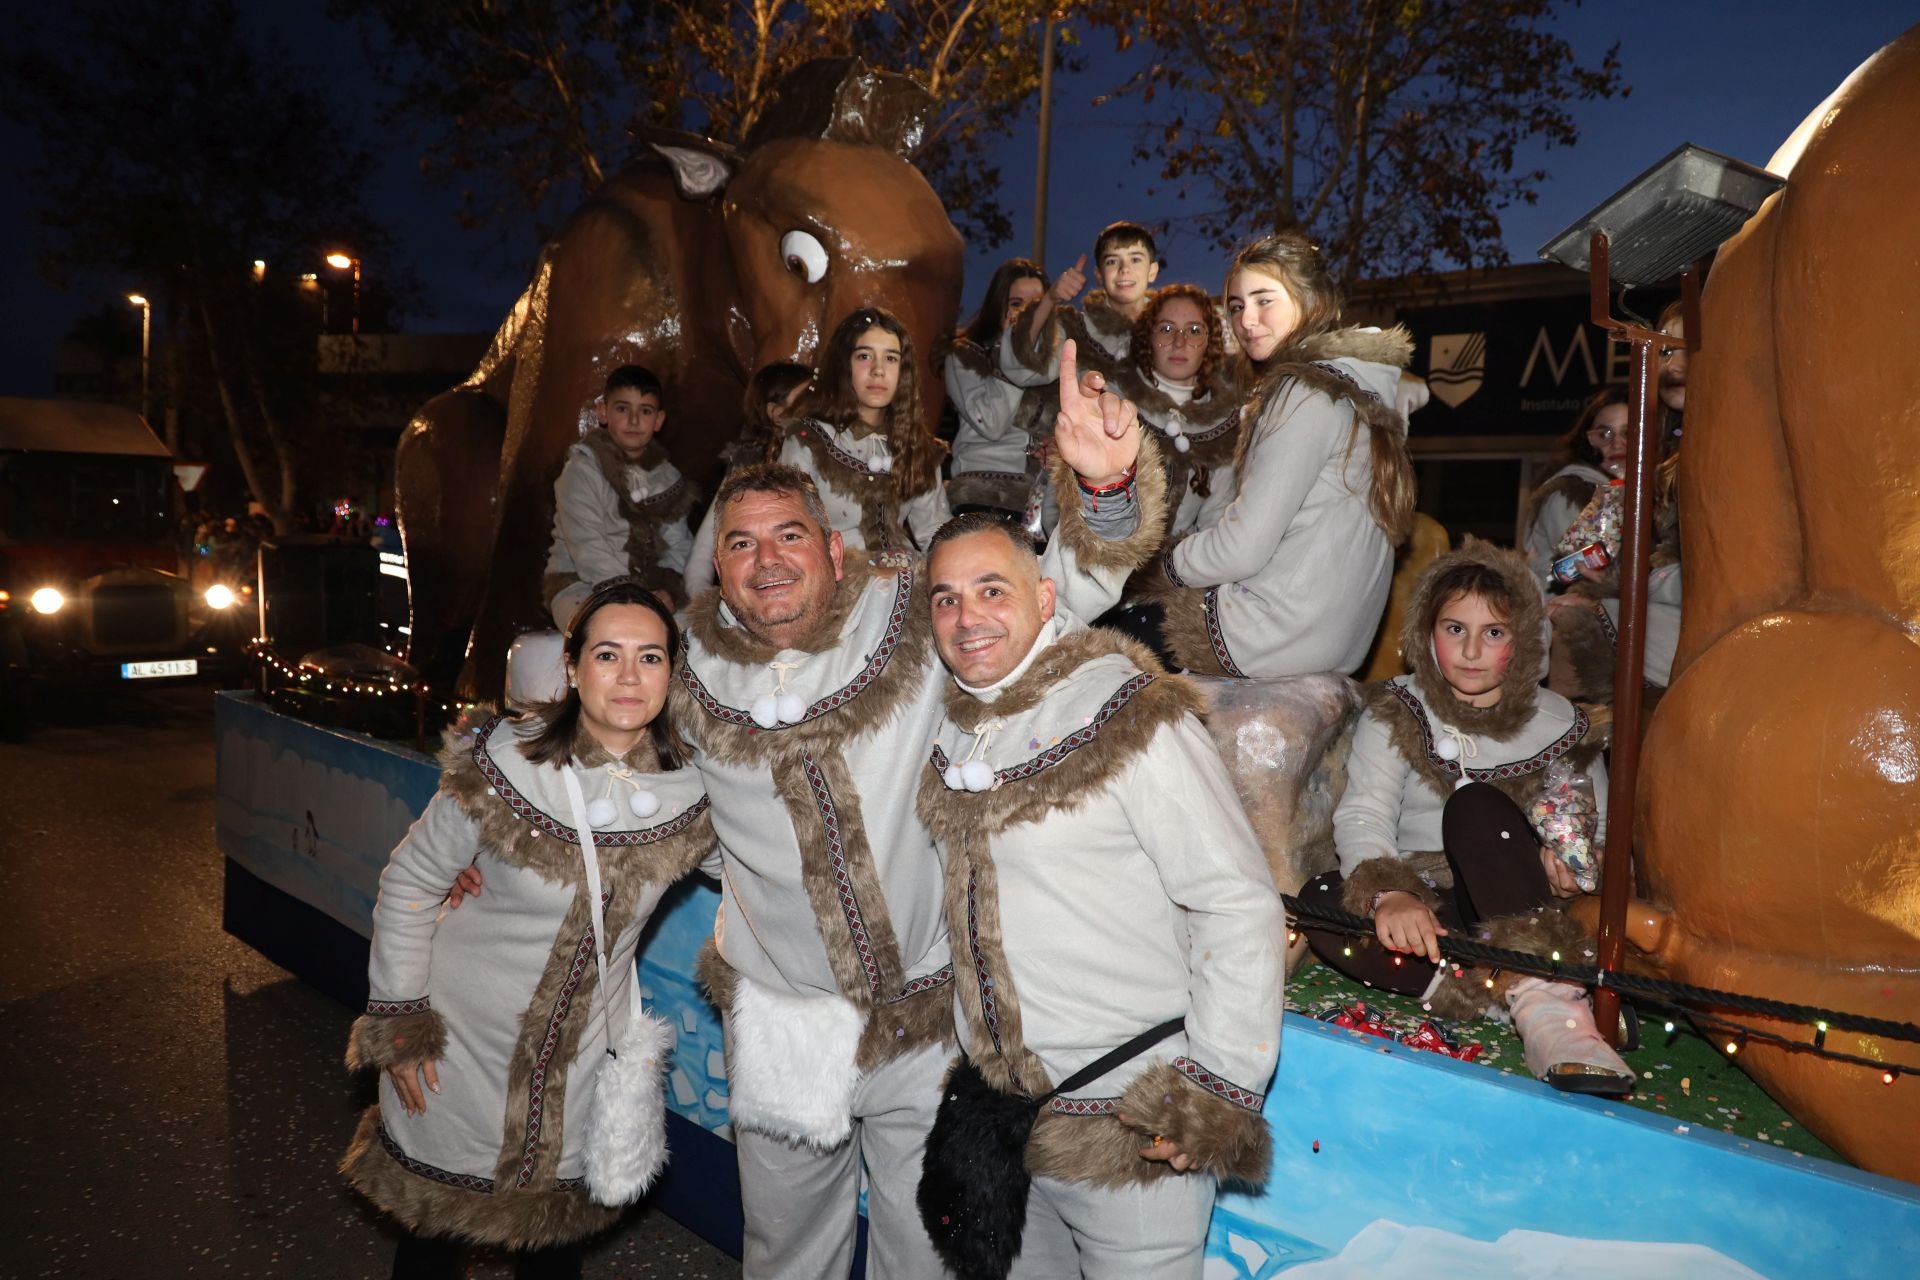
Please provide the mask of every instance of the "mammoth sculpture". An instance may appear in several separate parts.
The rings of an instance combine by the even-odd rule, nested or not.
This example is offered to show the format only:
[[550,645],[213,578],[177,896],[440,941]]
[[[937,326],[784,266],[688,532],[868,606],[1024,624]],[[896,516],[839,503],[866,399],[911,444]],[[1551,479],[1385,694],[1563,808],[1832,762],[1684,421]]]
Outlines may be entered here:
[[756,370],[775,361],[808,364],[840,318],[863,306],[882,306],[899,316],[914,339],[929,431],[942,408],[933,352],[957,313],[963,246],[937,195],[907,158],[922,138],[933,99],[906,77],[871,70],[854,58],[810,62],[781,83],[776,103],[737,151],[682,134],[644,133],[645,154],[595,192],[544,250],[532,280],[469,381],[422,406],[403,435],[396,459],[397,508],[409,562],[413,662],[434,683],[486,699],[500,696],[507,645],[518,631],[548,626],[538,592],[552,521],[552,484],[610,368],[643,363],[663,380],[670,423],[662,440],[684,473],[710,478],[720,449],[738,428],[743,387]]
[[[1643,866],[1654,902],[1635,905],[1627,935],[1655,969],[1681,980],[1896,1021],[1920,1022],[1920,462],[1920,327],[1913,304],[1920,291],[1920,168],[1910,136],[1920,113],[1920,27],[1864,63],[1771,163],[1789,182],[1720,254],[1705,293],[1679,484],[1688,592],[1674,679],[1649,728],[1642,767]],[[1780,1049],[1753,1038],[1738,1061],[1812,1131],[1866,1169],[1920,1182],[1920,1082]],[[1920,1045],[1832,1029],[1826,1047],[1876,1061],[1920,1063]],[[1807,1041],[1811,1029],[1747,1017],[1735,1020]]]

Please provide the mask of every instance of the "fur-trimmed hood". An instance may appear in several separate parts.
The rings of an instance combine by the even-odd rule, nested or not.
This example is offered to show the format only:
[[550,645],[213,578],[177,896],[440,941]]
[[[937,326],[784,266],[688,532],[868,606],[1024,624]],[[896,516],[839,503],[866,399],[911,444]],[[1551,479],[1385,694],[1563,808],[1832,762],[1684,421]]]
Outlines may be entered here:
[[[1435,559],[1420,575],[1407,605],[1400,640],[1401,652],[1411,668],[1416,689],[1431,710],[1465,732],[1504,740],[1530,721],[1535,712],[1539,683],[1546,673],[1549,640],[1544,599],[1539,583],[1524,556],[1470,536],[1461,548]],[[1516,606],[1509,621],[1512,649],[1499,703],[1480,709],[1454,697],[1439,668],[1431,635],[1424,622],[1436,605],[1431,589],[1439,576],[1452,567],[1469,563],[1483,566],[1500,576]]]

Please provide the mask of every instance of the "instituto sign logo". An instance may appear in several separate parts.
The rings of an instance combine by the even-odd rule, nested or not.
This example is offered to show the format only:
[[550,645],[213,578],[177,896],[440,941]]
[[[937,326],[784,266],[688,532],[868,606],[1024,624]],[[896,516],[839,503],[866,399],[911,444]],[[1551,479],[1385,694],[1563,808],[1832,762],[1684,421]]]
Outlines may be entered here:
[[1432,336],[1427,380],[1434,396],[1456,409],[1482,387],[1485,373],[1487,341],[1484,331],[1475,333],[1438,335]]

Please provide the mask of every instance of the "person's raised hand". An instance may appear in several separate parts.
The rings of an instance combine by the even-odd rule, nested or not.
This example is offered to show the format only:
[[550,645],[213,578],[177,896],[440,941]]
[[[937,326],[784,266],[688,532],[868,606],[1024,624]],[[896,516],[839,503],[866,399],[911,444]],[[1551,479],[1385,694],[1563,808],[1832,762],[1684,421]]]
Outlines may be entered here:
[[1085,272],[1086,256],[1083,252],[1074,265],[1062,271],[1049,293],[1057,304],[1064,305],[1071,303],[1086,286],[1087,278]]
[[1433,911],[1416,897],[1403,891],[1394,891],[1381,899],[1374,915],[1376,937],[1385,946],[1395,951],[1423,956],[1437,965],[1442,959],[1438,939],[1448,932],[1439,922]]
[[1062,344],[1059,359],[1059,407],[1054,436],[1056,452],[1089,488],[1102,488],[1123,481],[1135,465],[1140,451],[1141,431],[1136,406],[1107,390],[1103,374],[1090,370],[1083,376],[1078,372],[1076,343],[1069,339]]

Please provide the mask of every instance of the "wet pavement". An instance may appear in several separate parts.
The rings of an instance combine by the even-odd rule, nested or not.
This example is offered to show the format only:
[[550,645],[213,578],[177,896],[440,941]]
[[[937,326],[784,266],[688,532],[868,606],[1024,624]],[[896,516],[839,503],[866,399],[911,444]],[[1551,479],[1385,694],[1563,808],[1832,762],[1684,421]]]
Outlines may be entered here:
[[[392,1231],[334,1171],[372,1086],[341,1067],[352,1011],[311,989],[220,930],[221,858],[215,846],[212,691],[204,686],[141,691],[64,707],[21,740],[0,742],[0,1096],[5,1096],[4,1171],[0,1173],[0,1276],[74,1280],[224,1276],[335,1280],[388,1275]],[[662,1215],[640,1210],[590,1251],[585,1274],[592,1279],[738,1277],[739,1264]],[[505,1260],[481,1254],[471,1264],[473,1277],[510,1276]]]

